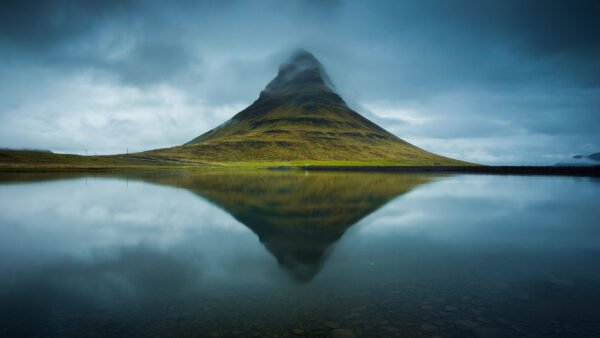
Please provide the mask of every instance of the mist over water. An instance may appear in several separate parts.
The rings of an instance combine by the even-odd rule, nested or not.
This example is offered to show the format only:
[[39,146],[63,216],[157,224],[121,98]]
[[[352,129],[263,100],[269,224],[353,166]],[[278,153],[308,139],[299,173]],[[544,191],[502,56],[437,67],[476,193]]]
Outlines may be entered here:
[[586,178],[467,175],[452,176],[342,173],[337,174],[207,172],[142,174],[119,177],[65,177],[46,175],[2,175],[0,194],[0,336],[83,336],[94,335],[141,336],[246,336],[257,335],[324,336],[344,335],[389,337],[394,336],[560,336],[589,337],[599,332],[600,274],[599,180]]

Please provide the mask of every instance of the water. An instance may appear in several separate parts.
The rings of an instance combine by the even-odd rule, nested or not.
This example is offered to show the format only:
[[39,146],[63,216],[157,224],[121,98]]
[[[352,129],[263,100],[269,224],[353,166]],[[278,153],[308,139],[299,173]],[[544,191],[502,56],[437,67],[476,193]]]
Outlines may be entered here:
[[71,174],[3,174],[0,178],[0,336],[236,336],[431,337],[538,337],[559,336],[592,337],[600,334],[600,181],[586,178],[467,175],[450,176],[399,174],[317,173],[255,172],[148,173],[94,177]]

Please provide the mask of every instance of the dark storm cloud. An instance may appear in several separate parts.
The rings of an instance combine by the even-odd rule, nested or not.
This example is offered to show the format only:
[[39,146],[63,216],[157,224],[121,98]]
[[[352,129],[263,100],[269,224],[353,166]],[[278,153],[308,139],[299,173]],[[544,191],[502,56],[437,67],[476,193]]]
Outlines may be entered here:
[[[179,144],[226,120],[237,108],[249,104],[275,75],[279,65],[297,48],[306,48],[322,62],[338,91],[354,108],[406,138],[433,151],[445,151],[443,145],[457,139],[452,155],[475,161],[504,161],[495,154],[499,135],[524,143],[542,141],[546,144],[531,150],[523,144],[507,145],[507,152],[517,154],[507,161],[546,161],[573,153],[598,151],[600,128],[600,2],[592,1],[251,1],[56,1],[3,2],[0,6],[0,100],[0,121],[14,135],[1,137],[0,146],[63,148],[69,135],[80,135],[84,126],[89,137],[135,133],[136,128],[158,130],[151,120],[168,121],[173,130],[135,140],[116,139],[102,146],[107,150],[117,143],[135,143],[141,149]],[[32,136],[45,124],[39,121],[50,121],[41,137]],[[65,138],[52,144],[54,130]],[[194,115],[195,121],[178,121]],[[13,130],[29,126],[26,133]],[[95,101],[83,100],[89,94]],[[17,120],[14,114],[27,116]]]
[[114,73],[126,84],[141,85],[173,79],[176,74],[184,72],[192,62],[199,62],[186,46],[186,42],[172,36],[173,30],[153,29],[152,24],[167,25],[156,13],[156,4],[145,8],[139,2],[129,1],[87,1],[64,0],[60,1],[46,1],[2,2],[0,10],[0,44],[3,48],[5,56],[14,63],[22,59],[31,59],[51,67],[59,67],[67,71],[86,69],[92,68]]
[[127,56],[114,60],[97,60],[97,67],[106,69],[108,71],[118,73],[122,81],[128,84],[139,85],[172,79],[176,76],[186,71],[192,63],[199,64],[201,61],[188,50],[184,48],[181,42],[167,40],[163,41],[155,39],[153,40],[144,40],[135,42]]
[[[364,71],[386,72],[382,68],[387,69],[390,79],[382,83],[377,90],[387,95],[400,88],[399,95],[413,96],[432,91],[446,91],[456,86],[480,86],[482,82],[489,86],[503,87],[548,80],[572,81],[596,87],[600,84],[600,42],[600,14],[598,2],[579,2],[551,1],[536,2],[510,1],[493,2],[453,1],[438,2],[427,1],[410,3],[402,2],[380,6],[379,11],[368,12],[368,6],[358,8],[354,17],[357,23],[366,18],[370,24],[360,31],[374,48],[380,46],[391,54],[380,53],[368,54],[368,58],[375,58],[382,69],[368,64]],[[386,58],[396,59],[396,67],[390,67],[391,60]]]
[[538,59],[546,59],[564,67],[554,70],[558,72],[565,71],[578,76],[596,86],[600,85],[600,77],[594,76],[600,74],[600,45],[599,41],[600,31],[600,2],[594,0],[572,1],[548,0],[550,1],[491,1],[475,2],[461,1],[456,3],[446,2],[445,18],[455,21],[454,25],[463,27],[467,30],[473,30],[478,40],[505,45],[509,51]]
[[9,46],[26,49],[33,53],[41,53],[50,51],[76,38],[84,36],[98,25],[116,15],[126,14],[131,8],[131,1],[110,0],[102,1],[84,1],[70,0],[42,1],[3,1],[0,5],[0,38],[5,47]]

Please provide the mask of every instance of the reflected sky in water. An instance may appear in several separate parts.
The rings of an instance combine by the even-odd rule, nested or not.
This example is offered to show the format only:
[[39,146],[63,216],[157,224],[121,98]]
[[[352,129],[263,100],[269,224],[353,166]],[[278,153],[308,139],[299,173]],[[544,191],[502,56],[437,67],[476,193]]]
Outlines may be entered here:
[[211,172],[207,173],[141,174],[125,177],[74,177],[61,179],[4,177],[0,189],[0,328],[5,335],[83,335],[95,333],[110,335],[190,335],[223,336],[257,334],[328,336],[347,329],[357,336],[441,335],[446,336],[589,336],[599,329],[597,307],[600,303],[600,214],[600,181],[586,178],[467,175],[449,176],[380,174],[325,174]]

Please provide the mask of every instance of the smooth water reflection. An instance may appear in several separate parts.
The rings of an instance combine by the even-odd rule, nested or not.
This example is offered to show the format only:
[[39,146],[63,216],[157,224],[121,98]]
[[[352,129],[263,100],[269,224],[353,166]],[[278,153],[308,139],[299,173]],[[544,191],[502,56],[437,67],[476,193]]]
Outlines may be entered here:
[[348,336],[592,336],[599,332],[600,274],[599,182],[593,179],[472,175],[450,176],[382,174],[305,174],[270,172],[143,173],[126,177],[68,177],[5,175],[0,190],[0,336],[160,335],[227,336],[237,335]]

